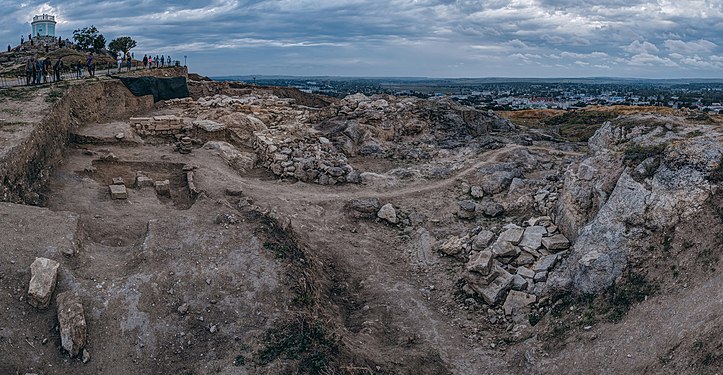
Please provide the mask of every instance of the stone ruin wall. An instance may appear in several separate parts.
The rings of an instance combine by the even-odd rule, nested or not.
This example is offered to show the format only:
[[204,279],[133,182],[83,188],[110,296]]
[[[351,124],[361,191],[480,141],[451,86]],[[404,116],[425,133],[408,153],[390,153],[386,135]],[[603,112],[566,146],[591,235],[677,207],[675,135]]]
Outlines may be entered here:
[[269,129],[264,131],[254,133],[254,148],[258,158],[258,163],[272,171],[276,175],[280,177],[292,177],[304,182],[312,182],[324,185],[332,185],[349,182],[354,183],[360,182],[360,176],[348,162],[346,156],[342,153],[337,152],[329,140],[323,137],[316,137],[312,136],[288,138],[280,130]]

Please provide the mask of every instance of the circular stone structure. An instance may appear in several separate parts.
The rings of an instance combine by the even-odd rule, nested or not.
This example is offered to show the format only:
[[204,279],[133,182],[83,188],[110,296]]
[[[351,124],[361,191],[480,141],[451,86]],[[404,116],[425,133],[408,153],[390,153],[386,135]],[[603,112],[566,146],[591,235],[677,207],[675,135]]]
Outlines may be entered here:
[[50,15],[46,14],[38,15],[33,17],[33,22],[31,23],[32,29],[32,36],[55,36],[55,27],[56,25],[55,16]]

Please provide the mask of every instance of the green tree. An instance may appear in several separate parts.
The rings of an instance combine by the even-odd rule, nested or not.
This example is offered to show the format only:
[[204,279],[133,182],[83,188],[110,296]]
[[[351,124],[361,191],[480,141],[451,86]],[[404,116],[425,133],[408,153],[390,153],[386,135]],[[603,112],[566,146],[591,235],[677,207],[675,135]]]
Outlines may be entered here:
[[108,50],[114,54],[120,51],[125,52],[129,51],[137,45],[135,41],[131,37],[127,36],[123,36],[115,39],[111,41],[108,45]]
[[73,32],[73,38],[80,49],[84,50],[88,50],[92,47],[97,51],[105,47],[105,39],[103,35],[99,33],[99,32],[95,26],[91,25],[90,27],[86,27],[81,29],[78,29]]

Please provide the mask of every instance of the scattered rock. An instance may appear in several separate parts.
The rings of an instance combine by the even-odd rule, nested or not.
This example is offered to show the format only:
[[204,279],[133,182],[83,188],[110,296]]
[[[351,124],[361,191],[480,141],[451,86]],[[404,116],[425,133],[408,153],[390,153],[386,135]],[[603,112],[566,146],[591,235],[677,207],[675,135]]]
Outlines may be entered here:
[[186,303],[185,303],[181,305],[177,308],[178,313],[182,315],[184,315],[188,312],[189,308],[188,304]]
[[380,210],[382,206],[380,202],[377,198],[362,198],[360,199],[355,199],[349,202],[347,206],[350,210],[354,211],[355,215],[359,217],[374,217]]
[[43,309],[47,308],[50,302],[52,294],[56,285],[59,263],[49,259],[40,257],[35,259],[31,266],[31,278],[28,291],[28,303],[36,308]]
[[451,237],[446,241],[439,247],[439,251],[447,255],[451,256],[456,255],[462,252],[464,245],[463,238],[457,237]]
[[392,224],[396,224],[398,220],[397,217],[396,211],[391,203],[387,203],[379,209],[377,213],[377,217],[386,221]]
[[82,363],[84,363],[84,364],[89,362],[91,358],[90,353],[85,349],[83,349],[82,354]]
[[59,322],[62,347],[73,357],[77,356],[86,344],[87,338],[87,330],[83,307],[79,297],[71,291],[58,294],[56,300],[58,307],[57,313]]
[[458,202],[459,208],[457,215],[460,219],[470,220],[476,218],[476,209],[477,207],[474,201],[462,201]]
[[504,207],[496,202],[486,201],[488,202],[481,202],[479,205],[479,209],[485,216],[492,217],[496,217],[500,215],[504,212]]
[[472,186],[470,189],[470,194],[473,198],[478,199],[480,199],[484,197],[484,193],[483,189],[479,186]]
[[118,140],[123,140],[125,138],[125,134],[122,132],[115,134],[115,138]]
[[124,185],[124,179],[121,177],[116,177],[112,179],[112,185]]
[[507,297],[503,306],[506,315],[512,315],[520,312],[531,304],[535,303],[537,299],[535,295],[528,294],[523,292],[512,290],[514,291],[510,291]]
[[479,251],[485,249],[492,241],[494,237],[494,233],[488,230],[481,230],[475,237],[474,242],[473,240],[472,246],[473,250]]

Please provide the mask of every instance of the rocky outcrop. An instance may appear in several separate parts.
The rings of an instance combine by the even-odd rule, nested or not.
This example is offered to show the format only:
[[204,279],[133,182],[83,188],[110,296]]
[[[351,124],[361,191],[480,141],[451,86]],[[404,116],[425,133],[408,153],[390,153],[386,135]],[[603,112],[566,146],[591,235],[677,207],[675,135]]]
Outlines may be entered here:
[[[705,136],[691,137],[671,129],[664,132],[658,127],[648,125],[644,122],[632,128],[630,124],[631,119],[627,119],[624,125],[605,124],[590,141],[596,168],[590,168],[592,163],[589,158],[577,166],[577,172],[568,174],[562,199],[559,206],[559,219],[565,223],[567,232],[577,237],[570,255],[551,277],[550,286],[560,290],[570,290],[577,293],[597,293],[613,284],[627,266],[630,255],[646,248],[652,232],[674,227],[680,220],[694,216],[709,197],[721,188],[718,184],[710,180],[710,176],[721,161],[723,150],[720,134],[710,131]],[[597,191],[600,209],[595,212],[589,200],[573,199],[577,193],[569,191],[585,186],[590,187],[590,180],[601,184],[615,176],[623,161],[625,165],[608,197],[602,188]],[[585,214],[594,217],[576,232]],[[654,166],[643,172],[635,172],[640,165]],[[609,163],[598,162],[603,159],[616,161]]]

